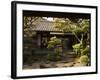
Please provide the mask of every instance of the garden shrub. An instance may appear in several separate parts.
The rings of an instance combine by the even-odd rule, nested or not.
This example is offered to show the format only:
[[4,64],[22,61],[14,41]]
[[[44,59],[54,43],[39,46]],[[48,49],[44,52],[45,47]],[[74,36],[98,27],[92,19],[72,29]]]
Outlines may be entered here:
[[51,37],[49,42],[48,43],[47,49],[48,48],[49,49],[53,49],[54,53],[53,54],[49,54],[48,56],[48,60],[52,61],[56,61],[61,60],[62,47],[61,46],[61,40],[59,39],[55,36],[53,37]]
[[56,48],[54,50],[55,53],[60,54],[62,53],[62,48],[60,47]]
[[87,47],[86,48],[82,50],[81,55],[88,55],[89,53],[90,49],[91,48]]
[[83,28],[76,28],[72,31],[76,33],[74,34],[81,34],[83,32],[82,29]]
[[79,42],[78,44],[76,44],[72,46],[73,48],[76,53],[81,53],[82,46]]
[[87,55],[82,55],[84,56],[81,56],[79,60],[81,64],[87,65],[89,60],[89,59]]
[[57,61],[61,60],[61,56],[56,53],[52,53],[54,54],[48,54],[47,60],[52,61]]
[[61,44],[61,40],[57,38],[56,37],[56,36],[52,37],[51,37],[49,42],[48,43],[47,49],[48,48],[54,48],[56,46]]

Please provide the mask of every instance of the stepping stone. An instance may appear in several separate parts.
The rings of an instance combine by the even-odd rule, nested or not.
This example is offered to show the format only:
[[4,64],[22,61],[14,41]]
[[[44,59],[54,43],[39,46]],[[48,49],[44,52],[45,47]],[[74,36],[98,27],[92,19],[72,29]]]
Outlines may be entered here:
[[51,68],[52,67],[51,64],[40,64],[40,68]]

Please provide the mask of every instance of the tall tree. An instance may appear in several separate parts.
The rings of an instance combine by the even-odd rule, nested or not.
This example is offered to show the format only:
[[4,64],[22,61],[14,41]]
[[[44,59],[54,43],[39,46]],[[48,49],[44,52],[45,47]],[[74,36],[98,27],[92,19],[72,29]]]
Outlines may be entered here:
[[[76,19],[62,18],[55,18],[54,21],[54,26],[60,30],[62,30],[62,32],[70,32],[75,36],[79,43],[82,43],[83,38],[86,34],[87,35],[87,39],[89,39],[89,26],[90,28],[89,23],[89,19]],[[79,36],[81,33],[81,38],[79,38],[78,34]]]
[[[86,55],[86,53],[88,57],[89,56],[89,52],[90,48],[89,50],[90,39],[89,41],[90,29],[89,31],[90,26],[89,23],[90,23],[89,19],[78,19],[64,18],[54,18],[54,26],[63,32],[71,32],[75,37],[78,42],[74,45],[73,44],[73,48],[76,52],[77,54],[78,52],[79,56],[84,55],[82,54]],[[84,61],[83,59],[82,61]]]
[[37,22],[39,18],[40,19],[42,18],[40,17],[28,16],[27,16],[24,16],[24,36],[26,37],[30,37],[36,33],[33,31],[32,30],[33,26],[34,28]]

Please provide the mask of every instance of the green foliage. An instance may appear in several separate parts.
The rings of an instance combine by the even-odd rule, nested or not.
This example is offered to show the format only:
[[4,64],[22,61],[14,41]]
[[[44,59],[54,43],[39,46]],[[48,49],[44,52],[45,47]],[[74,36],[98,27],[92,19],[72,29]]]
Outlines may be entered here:
[[61,44],[61,40],[57,38],[56,37],[56,36],[52,37],[51,37],[49,42],[48,43],[47,49],[48,48],[54,48],[56,46]]
[[55,53],[51,54],[48,54],[47,59],[50,61],[57,61],[61,60],[61,56],[59,54]]
[[80,49],[81,48],[81,44],[79,43],[72,46],[74,47],[72,48],[76,49]]
[[82,48],[82,44],[81,43],[77,43],[79,44],[76,44],[72,46],[73,48],[76,53],[80,53]]
[[37,32],[33,31],[32,34],[34,36],[36,36]]
[[55,36],[50,39],[50,40],[54,42],[54,46],[55,45],[61,44],[61,40],[57,38],[55,37],[57,36]]
[[80,61],[81,64],[87,65],[89,61],[89,59],[87,55],[82,55],[84,56],[81,56],[79,61]]
[[85,31],[85,33],[89,31],[89,26],[83,26],[82,29],[84,33]]
[[58,54],[62,53],[62,48],[60,47],[57,48],[56,49],[55,47],[54,52]]
[[72,33],[75,37],[77,42],[78,40],[78,43],[77,43],[72,46],[75,52],[78,53],[78,54],[80,58],[80,61],[83,65],[83,63],[86,64],[87,64],[89,59],[88,58],[89,54],[88,56],[89,51],[89,47],[87,47],[89,44],[89,34],[90,36],[89,32],[89,28],[90,26],[89,21],[90,23],[89,19],[74,19],[62,18],[58,19],[60,18],[57,18],[56,17],[55,22],[54,26],[60,30],[64,32],[69,32],[67,31],[72,32]]
[[83,33],[83,32],[82,28],[76,28],[72,31],[76,34],[78,34]]
[[32,30],[33,26],[34,28],[37,23],[37,20],[41,19],[41,17],[28,16],[24,16],[23,19],[24,17],[24,37],[30,37],[35,36],[36,32]]
[[90,19],[83,19],[81,23],[80,24],[80,28],[81,30],[84,34],[88,34],[89,30],[89,25],[90,27],[89,20]]
[[47,47],[47,48],[51,49],[49,48],[54,48],[54,46],[50,41],[49,44]]
[[91,48],[87,47],[86,48],[82,50],[81,55],[88,55],[90,51],[90,49]]
[[81,21],[79,21],[79,23],[81,26],[88,25],[89,25],[89,20],[91,19],[81,19]]
[[69,19],[65,20],[64,18],[55,18],[54,23],[55,21],[54,25],[56,29],[57,28],[62,31],[65,32],[70,32],[70,29],[72,25]]
[[56,27],[60,28],[62,25],[65,26],[65,21],[63,19],[59,18],[55,18],[54,22],[56,23],[54,23],[55,27]]
[[85,33],[89,32],[89,20],[87,19],[88,20],[84,19],[83,18],[82,22],[79,23],[79,27],[78,25],[77,27],[73,29],[73,32],[77,33],[75,34]]
[[54,54],[49,54],[48,56],[48,60],[52,61],[56,61],[61,60],[61,55],[60,54],[62,53],[62,49],[60,45],[61,45],[61,40],[57,38],[56,37],[57,36],[51,37],[49,42],[48,43],[47,49],[48,48],[50,48],[48,49],[53,48],[54,52]]

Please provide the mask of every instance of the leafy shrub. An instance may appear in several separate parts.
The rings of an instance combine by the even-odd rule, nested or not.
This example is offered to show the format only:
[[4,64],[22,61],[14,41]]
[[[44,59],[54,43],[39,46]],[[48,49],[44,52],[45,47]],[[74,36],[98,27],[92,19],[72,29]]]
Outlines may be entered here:
[[79,43],[74,45],[73,46],[74,49],[79,49],[81,46],[81,44]]
[[82,46],[79,42],[78,44],[76,44],[72,46],[74,50],[76,53],[80,53],[82,48]]
[[50,40],[48,47],[47,45],[47,48],[53,48],[54,46],[51,42]]
[[89,60],[89,59],[87,55],[82,55],[84,56],[81,56],[79,60],[81,64],[87,65]]
[[81,24],[83,32],[88,32],[89,30],[89,20],[83,20]]
[[48,48],[53,48],[57,45],[60,45],[61,44],[61,40],[57,38],[56,37],[56,36],[52,37],[51,37],[49,42],[48,43],[47,49]]
[[61,60],[61,56],[57,54],[53,53],[55,54],[48,54],[47,60],[48,59],[50,61],[57,61]]
[[82,28],[76,28],[72,31],[75,32],[77,34],[83,33]]
[[82,50],[81,55],[88,55],[89,51],[90,53],[90,49],[91,48],[87,47],[86,48]]
[[54,52],[58,54],[62,53],[62,48],[60,47],[57,48],[56,49],[55,47]]
[[53,61],[57,61],[61,59],[60,53],[62,53],[61,42],[61,40],[57,38],[56,37],[56,36],[52,37],[51,36],[49,43],[48,41],[48,45],[47,48],[52,49],[53,49],[54,53],[55,54],[49,54],[48,56],[48,60]]

